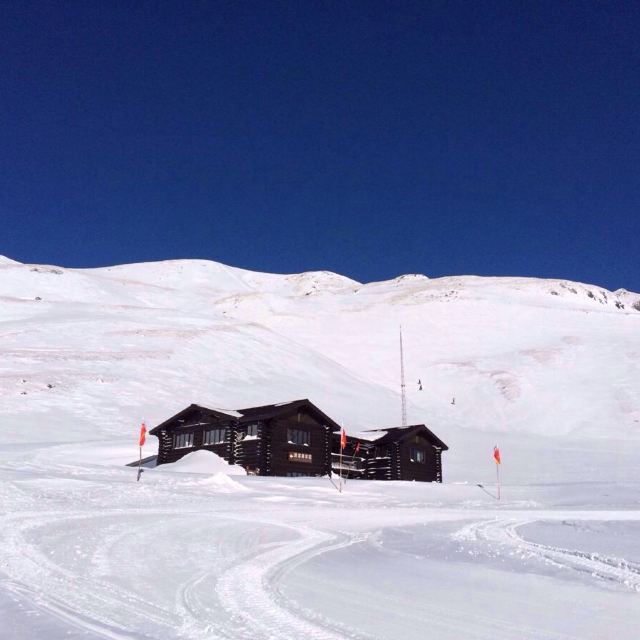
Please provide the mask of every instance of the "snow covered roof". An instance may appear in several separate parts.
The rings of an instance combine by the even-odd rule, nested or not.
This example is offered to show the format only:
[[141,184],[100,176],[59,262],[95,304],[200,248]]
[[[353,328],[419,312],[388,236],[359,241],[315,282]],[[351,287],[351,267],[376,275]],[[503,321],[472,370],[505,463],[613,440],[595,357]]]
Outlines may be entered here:
[[240,415],[236,412],[227,410],[223,411],[217,410],[194,404],[191,404],[183,410],[172,416],[155,427],[149,430],[149,434],[154,435],[164,426],[176,421],[179,422],[184,417],[195,411],[215,416],[222,419],[226,418],[231,420],[236,419]]
[[420,432],[434,446],[440,447],[444,450],[448,450],[448,446],[423,424],[367,430],[359,432],[355,437],[359,439],[378,444],[384,444],[401,440],[414,434]]
[[244,422],[256,420],[264,420],[276,417],[289,415],[302,408],[317,416],[323,422],[330,426],[333,431],[340,430],[340,426],[332,419],[323,412],[307,398],[293,401],[255,407],[251,407],[237,410],[241,415],[240,422]]
[[288,416],[302,409],[315,416],[323,423],[328,425],[332,431],[340,431],[340,426],[310,401],[307,398],[275,404],[244,408],[239,410],[221,409],[215,409],[193,404],[167,419],[149,431],[153,436],[163,427],[186,420],[194,410],[199,414],[212,415],[220,419],[227,419],[244,423],[261,420],[266,420],[276,417],[283,417]]

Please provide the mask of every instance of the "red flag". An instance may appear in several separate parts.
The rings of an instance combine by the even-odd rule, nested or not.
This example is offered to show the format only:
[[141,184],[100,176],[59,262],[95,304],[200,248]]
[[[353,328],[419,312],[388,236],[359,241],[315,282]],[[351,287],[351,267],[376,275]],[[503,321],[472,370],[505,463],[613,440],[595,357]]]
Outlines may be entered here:
[[346,433],[344,429],[342,429],[340,445],[342,450],[346,448],[347,441],[347,438]]
[[139,444],[140,448],[141,447],[145,444],[146,436],[146,430],[147,432],[146,426],[144,422],[143,421],[140,429]]
[[501,460],[499,448],[497,446],[494,446],[493,454],[496,464],[501,464]]
[[360,445],[359,440],[356,444],[355,449],[355,451],[356,455],[358,453],[360,449]]

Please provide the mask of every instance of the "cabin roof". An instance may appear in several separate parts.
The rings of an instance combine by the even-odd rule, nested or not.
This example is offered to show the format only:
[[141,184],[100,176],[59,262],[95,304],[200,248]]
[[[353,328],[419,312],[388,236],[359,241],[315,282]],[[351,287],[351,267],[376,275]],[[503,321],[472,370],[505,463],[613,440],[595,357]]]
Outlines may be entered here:
[[381,445],[399,441],[412,436],[419,432],[427,438],[431,444],[444,450],[448,450],[448,446],[441,440],[428,428],[423,424],[419,424],[400,427],[393,427],[369,430],[362,431],[355,436],[355,438],[371,442],[377,445]]
[[337,431],[342,428],[308,399],[301,399],[292,401],[262,406],[239,409],[238,412],[241,416],[238,421],[242,424],[250,421],[265,420],[278,417],[284,417],[296,412],[300,409],[306,409],[309,413],[313,414],[330,427],[332,431]]
[[300,409],[304,409],[330,427],[331,431],[339,431],[341,427],[333,420],[307,399],[302,399],[293,401],[255,407],[250,407],[238,410],[224,410],[212,409],[196,404],[192,404],[150,430],[149,434],[156,435],[160,430],[169,426],[177,427],[180,420],[185,419],[188,414],[195,410],[210,416],[214,416],[219,419],[233,421],[242,424],[249,422],[287,416],[295,413]]
[[196,404],[192,404],[187,407],[150,430],[149,429],[149,434],[154,435],[163,428],[173,423],[182,419],[191,412],[195,410],[198,410],[221,419],[235,420],[239,414],[230,410],[223,412],[219,410],[212,409]]

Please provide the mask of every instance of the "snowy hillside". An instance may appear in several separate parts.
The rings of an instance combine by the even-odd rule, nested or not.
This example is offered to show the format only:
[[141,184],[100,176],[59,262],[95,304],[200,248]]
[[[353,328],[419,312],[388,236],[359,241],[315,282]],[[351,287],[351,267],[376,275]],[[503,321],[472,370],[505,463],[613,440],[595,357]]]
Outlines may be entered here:
[[[424,638],[491,640],[635,640],[640,622],[640,485],[640,295],[570,282],[515,278],[403,276],[387,282],[361,284],[327,271],[286,276],[254,273],[206,261],[179,261],[85,270],[22,264],[0,257],[0,619],[1,640],[233,640],[416,640]],[[136,457],[139,420],[154,425],[192,402],[224,410],[307,397],[352,432],[400,423],[398,327],[403,326],[410,422],[424,422],[450,446],[443,459],[445,484],[349,481],[340,494],[327,478],[256,478],[200,450],[173,465],[146,469],[139,483],[134,469],[123,465]],[[498,442],[502,451],[502,499],[497,502],[492,447]],[[156,440],[150,437],[144,455],[155,452]]]
[[[86,270],[20,264],[5,258],[0,259],[1,392],[4,404],[2,442],[97,440],[129,437],[142,417],[154,425],[192,402],[226,409],[308,397],[352,432],[400,423],[398,327],[403,327],[410,422],[425,422],[452,447],[444,466],[447,479],[471,479],[486,464],[482,454],[496,439],[518,450],[524,442],[526,451],[516,471],[528,479],[533,472],[530,449],[588,447],[597,455],[603,446],[593,440],[640,441],[640,310],[640,295],[570,282],[517,278],[454,277],[433,279],[417,274],[365,285],[329,272],[282,275],[255,273],[207,261],[171,261]],[[574,464],[563,455],[563,464]]]

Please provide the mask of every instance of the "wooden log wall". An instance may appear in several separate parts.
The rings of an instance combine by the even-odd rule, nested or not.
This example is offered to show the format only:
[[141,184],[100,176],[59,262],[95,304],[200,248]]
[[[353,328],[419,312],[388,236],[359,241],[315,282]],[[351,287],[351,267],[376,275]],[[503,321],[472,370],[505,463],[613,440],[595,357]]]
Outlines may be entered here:
[[[271,462],[269,466],[269,475],[285,476],[291,473],[319,476],[326,474],[330,465],[330,455],[327,460],[327,455],[330,445],[327,441],[326,427],[322,425],[306,414],[299,414],[286,419],[270,419],[271,434],[270,451]],[[289,442],[288,435],[288,428],[308,430],[310,437],[308,446]],[[289,455],[296,454],[311,455],[311,461],[296,460]]]

